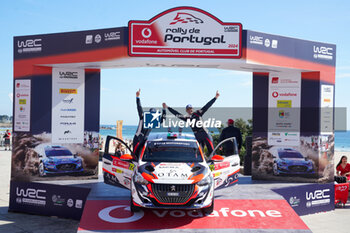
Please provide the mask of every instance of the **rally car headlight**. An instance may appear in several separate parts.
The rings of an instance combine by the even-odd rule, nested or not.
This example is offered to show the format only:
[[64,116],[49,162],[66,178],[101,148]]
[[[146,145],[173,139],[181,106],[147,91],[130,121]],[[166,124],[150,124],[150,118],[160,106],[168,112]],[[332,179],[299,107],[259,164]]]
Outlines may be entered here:
[[50,159],[49,159],[43,163],[50,165],[54,165],[55,164],[54,160]]
[[196,184],[200,185],[198,186],[206,186],[211,184],[212,182],[212,177],[209,175],[208,175]]
[[146,185],[148,184],[148,181],[145,179],[143,177],[140,173],[136,172],[134,176],[134,182],[139,184]]

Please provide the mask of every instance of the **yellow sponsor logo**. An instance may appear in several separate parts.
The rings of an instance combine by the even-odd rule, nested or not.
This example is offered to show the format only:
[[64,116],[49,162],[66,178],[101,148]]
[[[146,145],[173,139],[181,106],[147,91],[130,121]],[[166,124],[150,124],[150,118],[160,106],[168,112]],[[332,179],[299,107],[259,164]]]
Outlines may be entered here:
[[326,102],[330,103],[332,101],[329,99],[324,99],[324,102]]
[[119,169],[116,169],[116,173],[123,173],[123,171]]
[[19,104],[24,105],[26,104],[26,99],[19,99]]
[[223,173],[219,172],[216,172],[218,173],[214,173],[213,176],[214,178],[219,176]]
[[292,101],[290,100],[277,100],[277,108],[291,108],[292,106]]
[[60,88],[59,91],[60,94],[77,94],[77,89],[68,89]]

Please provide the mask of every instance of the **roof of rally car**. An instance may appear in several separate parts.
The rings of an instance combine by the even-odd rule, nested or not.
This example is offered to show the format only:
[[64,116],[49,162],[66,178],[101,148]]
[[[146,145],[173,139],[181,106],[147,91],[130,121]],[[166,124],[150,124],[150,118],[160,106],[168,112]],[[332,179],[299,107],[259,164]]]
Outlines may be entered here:
[[151,133],[148,137],[147,141],[196,141],[196,140],[193,134],[175,133]]

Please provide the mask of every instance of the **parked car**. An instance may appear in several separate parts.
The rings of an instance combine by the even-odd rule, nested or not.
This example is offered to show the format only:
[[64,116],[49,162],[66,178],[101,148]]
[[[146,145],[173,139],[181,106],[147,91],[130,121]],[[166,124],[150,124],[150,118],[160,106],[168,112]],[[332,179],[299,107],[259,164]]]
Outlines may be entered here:
[[[214,189],[226,187],[235,183],[240,169],[239,164],[240,160],[238,154],[237,146],[234,154],[226,157],[214,154],[217,148],[213,152],[207,160],[201,148],[193,135],[168,133],[155,133],[150,134],[139,155],[135,155],[129,147],[121,140],[115,137],[107,136],[106,143],[105,152],[103,156],[103,171],[105,183],[111,184],[131,190],[131,211],[139,211],[141,207],[146,208],[169,208],[192,209],[202,209],[206,213],[212,213],[214,206]],[[133,153],[119,156],[110,153],[109,144],[112,139],[119,141]],[[235,138],[230,138],[226,140],[233,140],[236,146]]]

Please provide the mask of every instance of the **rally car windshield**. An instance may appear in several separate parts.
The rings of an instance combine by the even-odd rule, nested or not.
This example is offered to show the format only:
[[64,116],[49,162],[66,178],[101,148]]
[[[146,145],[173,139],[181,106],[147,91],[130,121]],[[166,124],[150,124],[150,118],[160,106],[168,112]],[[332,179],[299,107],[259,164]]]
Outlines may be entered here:
[[199,151],[197,148],[175,147],[148,147],[145,151],[142,160],[148,162],[203,162],[202,156],[201,156]]
[[281,159],[296,158],[303,158],[303,156],[298,152],[292,152],[288,151],[290,152],[279,152],[279,156]]
[[48,157],[66,156],[72,156],[72,154],[69,150],[65,149],[58,150],[46,149],[45,152]]

